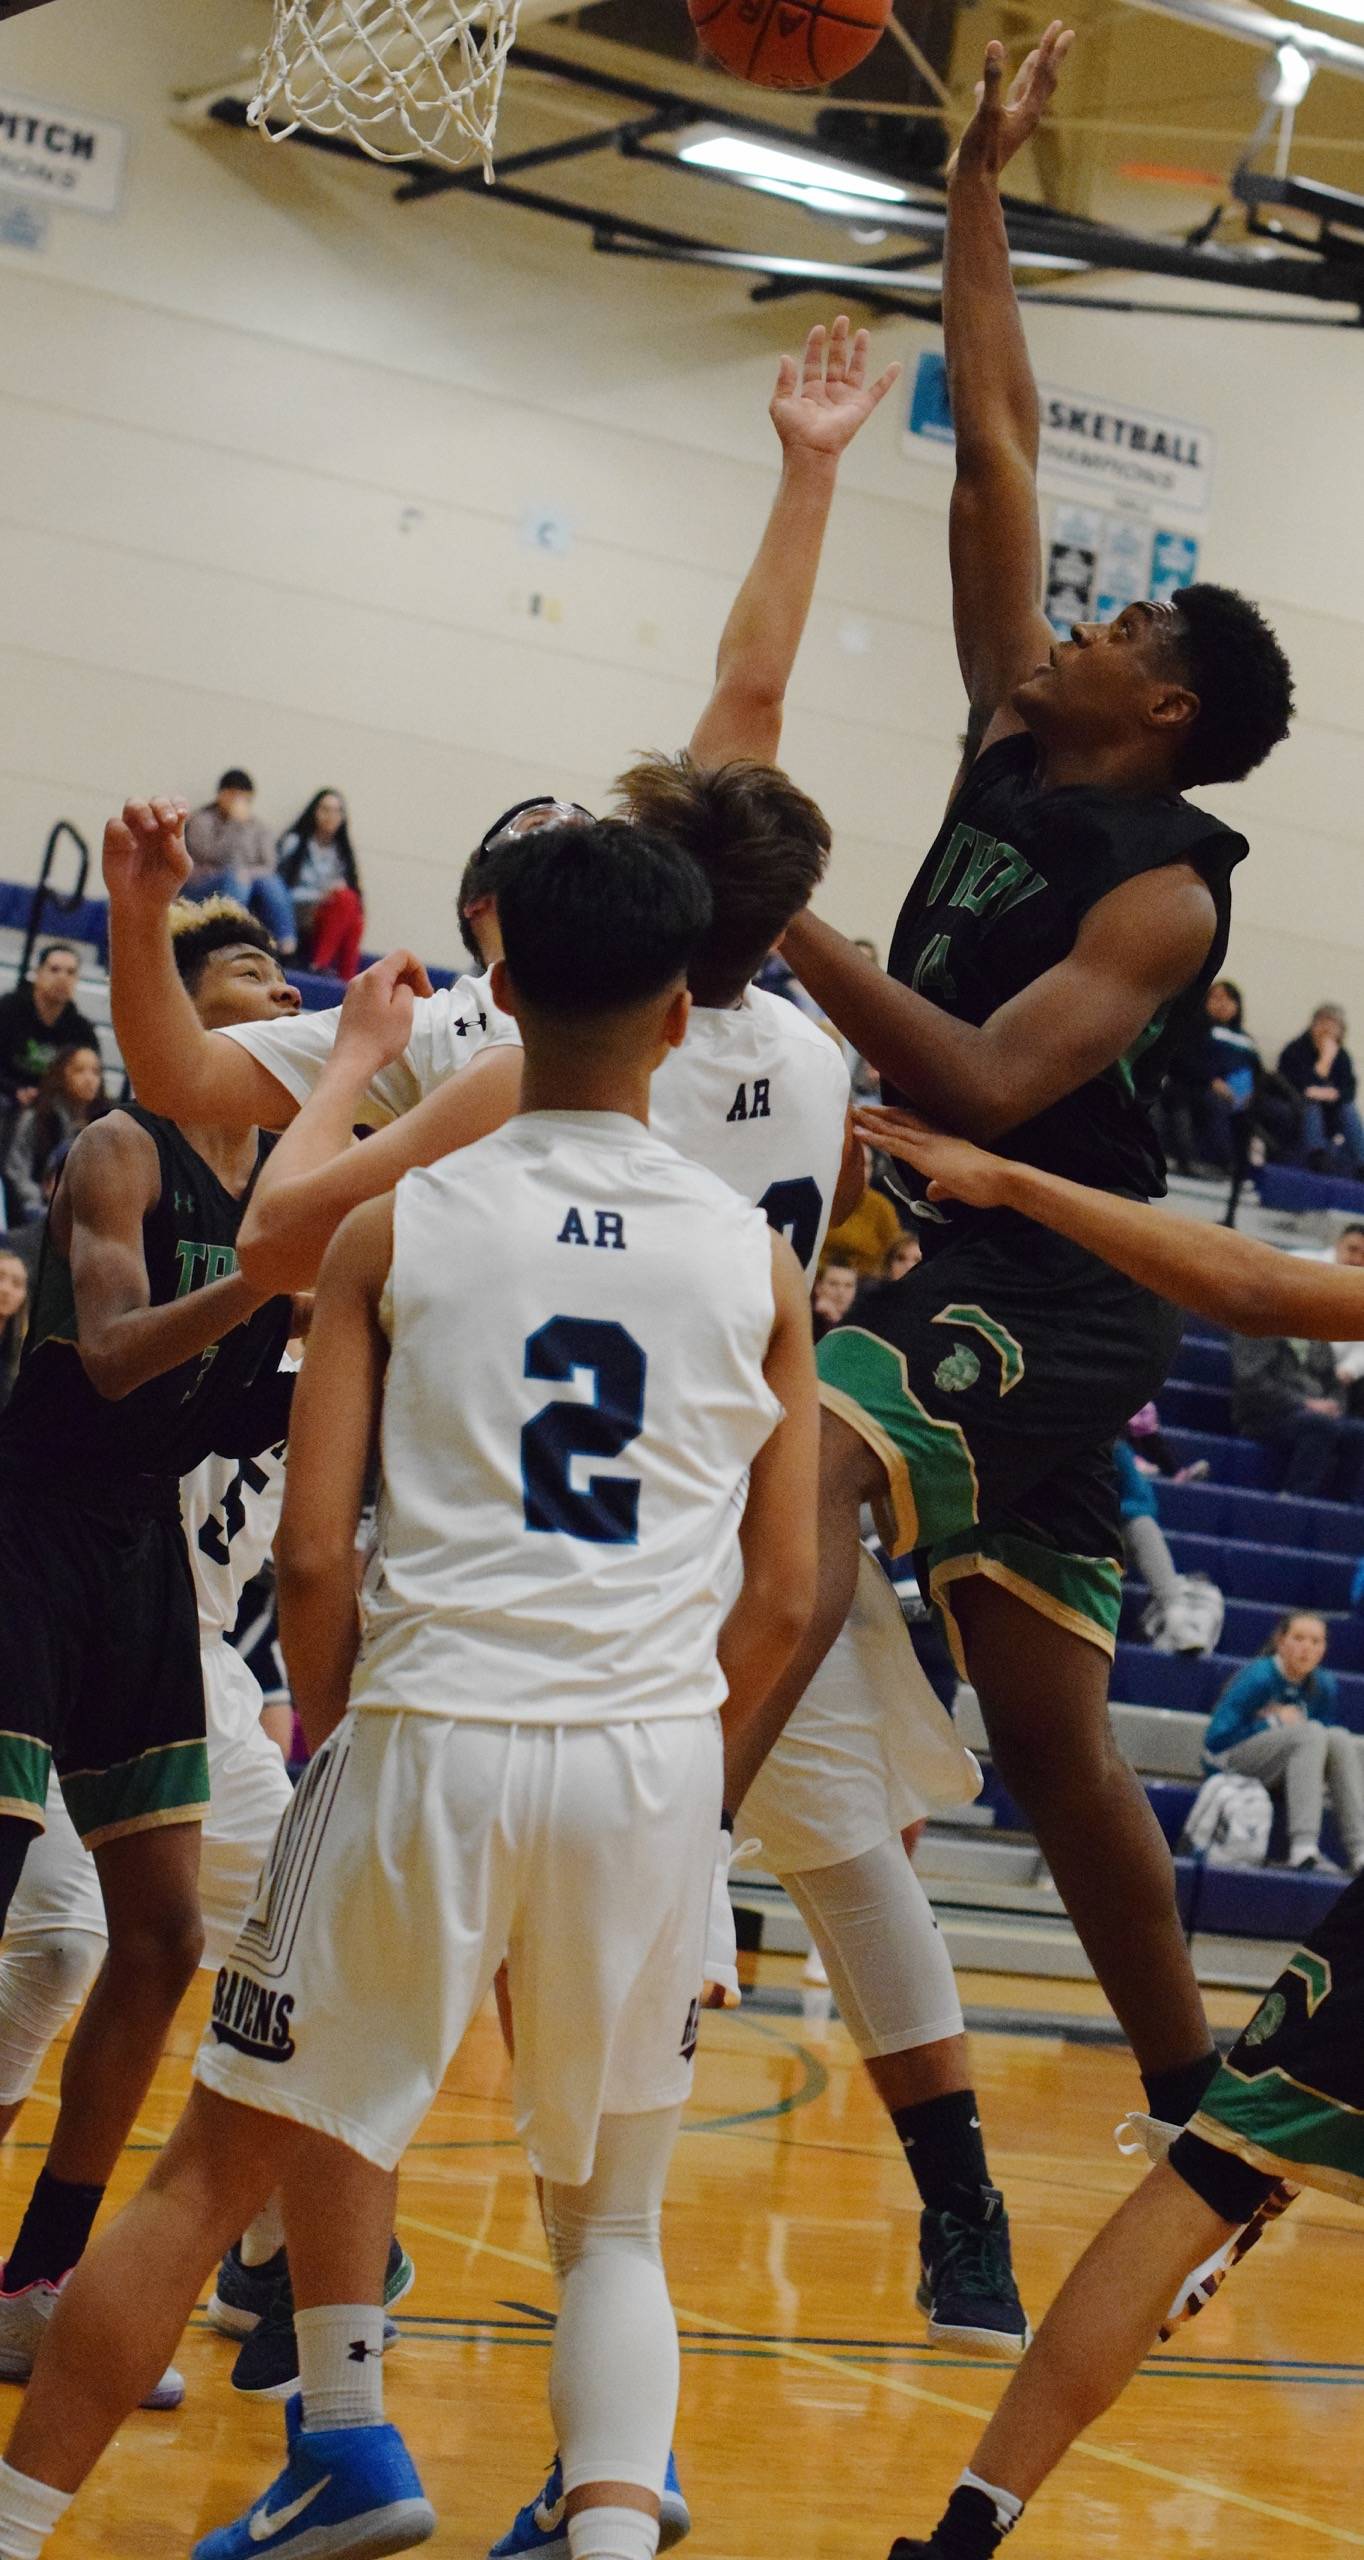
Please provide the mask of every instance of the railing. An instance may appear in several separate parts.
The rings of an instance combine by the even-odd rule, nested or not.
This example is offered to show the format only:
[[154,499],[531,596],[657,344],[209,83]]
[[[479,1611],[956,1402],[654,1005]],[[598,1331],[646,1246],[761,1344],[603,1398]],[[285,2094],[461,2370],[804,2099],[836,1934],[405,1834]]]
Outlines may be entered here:
[[[44,903],[49,898],[59,914],[71,914],[84,902],[91,854],[85,840],[71,822],[59,819],[51,830],[44,853],[38,879],[31,902],[20,971],[20,982],[29,976],[35,948],[47,929],[44,918]],[[51,874],[57,850],[62,837],[69,837],[77,849],[79,868],[74,889],[65,893],[51,885]]]

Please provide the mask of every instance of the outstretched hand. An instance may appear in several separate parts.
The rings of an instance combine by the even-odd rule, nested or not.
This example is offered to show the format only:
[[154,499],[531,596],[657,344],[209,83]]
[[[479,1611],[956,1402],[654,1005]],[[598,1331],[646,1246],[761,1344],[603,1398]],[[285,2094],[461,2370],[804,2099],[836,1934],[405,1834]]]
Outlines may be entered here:
[[415,998],[432,994],[431,984],[424,966],[411,952],[401,948],[387,954],[351,981],[343,1002],[335,1050],[367,1078],[401,1056],[412,1038]]
[[104,831],[102,866],[104,882],[112,900],[125,904],[136,901],[150,907],[164,908],[173,902],[189,877],[193,866],[183,838],[189,805],[180,799],[160,799],[150,802],[128,801],[120,818],[110,819]]
[[928,1179],[928,1199],[952,1198],[981,1209],[1003,1205],[1005,1185],[1011,1168],[1007,1161],[964,1140],[932,1130],[910,1113],[887,1107],[867,1105],[854,1108],[854,1126],[858,1136],[873,1148],[909,1164]]
[[1074,34],[1060,19],[1050,22],[1039,45],[1028,55],[1005,93],[1005,48],[995,40],[987,46],[982,81],[976,85],[976,107],[947,172],[978,170],[997,177],[1037,130],[1057,89],[1062,68],[1074,42]]
[[869,384],[866,377],[870,337],[865,327],[852,333],[847,315],[839,315],[830,331],[819,324],[809,332],[801,361],[783,355],[769,412],[785,452],[807,451],[838,457],[899,378],[902,365],[894,362]]

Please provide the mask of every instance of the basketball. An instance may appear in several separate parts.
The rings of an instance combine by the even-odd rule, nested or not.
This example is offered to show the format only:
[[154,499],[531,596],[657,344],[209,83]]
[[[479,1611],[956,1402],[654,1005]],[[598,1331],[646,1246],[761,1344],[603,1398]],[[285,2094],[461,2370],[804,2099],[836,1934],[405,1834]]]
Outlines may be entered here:
[[870,54],[882,35],[892,14],[892,0],[688,0],[689,12],[704,51],[741,78],[771,89],[808,90],[823,88],[847,76]]

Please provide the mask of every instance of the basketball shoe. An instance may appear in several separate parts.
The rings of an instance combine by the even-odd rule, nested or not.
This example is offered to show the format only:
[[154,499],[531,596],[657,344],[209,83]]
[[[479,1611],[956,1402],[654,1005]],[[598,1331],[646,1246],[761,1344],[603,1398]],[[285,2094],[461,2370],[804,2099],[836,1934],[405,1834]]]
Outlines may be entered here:
[[976,2488],[960,2485],[954,2491],[945,2512],[928,2540],[897,2538],[892,2545],[889,2560],[990,2560],[1012,2527],[1001,2523],[993,2501]]
[[[292,2289],[284,2250],[268,2263],[276,2270],[268,2303],[249,2332],[234,2332],[243,2339],[231,2374],[232,2388],[245,2395],[267,2399],[287,2399],[298,2389],[299,2367]],[[396,2238],[391,2241],[384,2295],[386,2312],[407,2295],[416,2279],[413,2263]],[[399,2336],[397,2324],[389,2318],[385,2324],[385,2352]],[[223,2282],[226,2259],[219,2271],[219,2291]],[[245,2270],[248,2277],[256,2278],[264,2270]],[[239,2302],[243,2288],[237,2288]]]
[[1018,2292],[1012,2266],[1009,2224],[1001,2193],[991,2186],[981,2189],[982,2215],[970,2221],[947,2210],[923,2209],[920,2225],[921,2275],[916,2294],[917,2306],[928,2315],[928,2340],[980,2357],[1015,2361],[1024,2354],[1032,2335]]
[[221,2262],[206,2314],[209,2325],[222,2334],[242,2339],[252,2335],[270,2309],[280,2280],[287,2275],[287,2256],[283,2245],[267,2259],[251,2266],[243,2261],[238,2243],[232,2244]]
[[[519,2513],[508,2533],[492,2545],[487,2560],[568,2560],[569,2546],[560,2455],[556,2452],[543,2488]],[[670,2451],[660,2506],[658,2550],[665,2553],[690,2534],[692,2520],[678,2478],[674,2456]]]
[[[1235,2268],[1297,2197],[1301,2190],[1282,2180],[1268,2195],[1243,2227],[1186,2276],[1158,2334],[1163,2343],[1207,2306]],[[1134,2111],[1116,2127],[1115,2138],[1119,2151],[1126,2157],[1146,2156],[1153,2166],[1162,2162],[1183,2128]]]
[[237,2520],[208,2534],[194,2545],[192,2560],[259,2560],[259,2554],[286,2554],[289,2560],[380,2560],[423,2544],[434,2533],[437,2520],[400,2434],[391,2424],[312,2431],[302,2429],[302,2401],[295,2395],[286,2410],[287,2454],[285,2469],[271,2485]]
[[[0,2380],[27,2384],[41,2343],[60,2296],[61,2286],[41,2280],[15,2293],[0,2292]],[[171,2365],[140,2405],[151,2410],[177,2409],[184,2400],[186,2388],[183,2376]]]

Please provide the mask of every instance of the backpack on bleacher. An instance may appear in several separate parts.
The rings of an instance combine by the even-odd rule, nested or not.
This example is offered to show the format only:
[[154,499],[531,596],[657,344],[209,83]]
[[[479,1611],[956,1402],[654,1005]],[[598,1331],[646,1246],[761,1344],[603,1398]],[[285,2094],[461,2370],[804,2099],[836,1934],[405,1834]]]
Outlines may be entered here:
[[1176,1596],[1166,1606],[1153,1599],[1142,1614],[1142,1630],[1154,1651],[1168,1655],[1180,1654],[1207,1655],[1214,1652],[1221,1635],[1225,1616],[1225,1600],[1219,1588],[1204,1574],[1178,1575]]
[[1272,1801],[1268,1790],[1257,1780],[1228,1772],[1217,1772],[1206,1779],[1191,1809],[1180,1845],[1214,1867],[1257,1867],[1265,1864],[1272,1824]]

